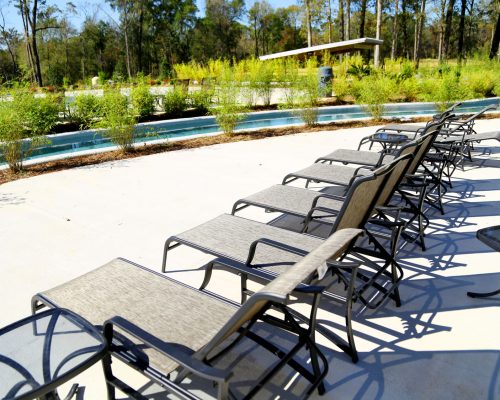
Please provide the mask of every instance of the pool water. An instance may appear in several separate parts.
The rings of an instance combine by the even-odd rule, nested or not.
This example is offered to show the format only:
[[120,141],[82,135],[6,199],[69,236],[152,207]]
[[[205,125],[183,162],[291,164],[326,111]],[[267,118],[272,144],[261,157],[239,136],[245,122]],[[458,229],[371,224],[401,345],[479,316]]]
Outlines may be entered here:
[[[184,119],[170,120],[158,122],[139,124],[135,126],[135,142],[140,143],[158,140],[175,140],[198,135],[208,135],[215,134],[221,131],[213,116]],[[37,159],[52,156],[67,156],[76,155],[83,151],[96,150],[114,146],[109,139],[102,136],[102,131],[91,130],[49,135],[50,144],[34,149],[28,159]],[[237,130],[243,130],[289,126],[304,123],[292,110],[281,110],[279,111],[272,111],[249,113],[246,118],[237,125]],[[350,105],[347,106],[323,107],[319,109],[319,123],[325,123],[346,120],[360,119],[370,117],[361,106]],[[386,104],[383,117],[409,117],[421,115],[431,115],[437,113],[435,103],[400,103],[396,104]],[[491,104],[499,105],[499,98],[464,101],[456,111],[458,113],[474,113]],[[0,154],[0,163],[4,161]]]

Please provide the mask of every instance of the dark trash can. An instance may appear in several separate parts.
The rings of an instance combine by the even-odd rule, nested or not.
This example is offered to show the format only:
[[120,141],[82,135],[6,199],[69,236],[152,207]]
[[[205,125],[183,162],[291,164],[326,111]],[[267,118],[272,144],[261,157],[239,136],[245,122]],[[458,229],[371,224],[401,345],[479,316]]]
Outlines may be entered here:
[[319,86],[319,92],[320,96],[327,97],[331,97],[332,92],[332,88],[333,72],[332,68],[328,66],[324,66],[319,68],[318,72]]

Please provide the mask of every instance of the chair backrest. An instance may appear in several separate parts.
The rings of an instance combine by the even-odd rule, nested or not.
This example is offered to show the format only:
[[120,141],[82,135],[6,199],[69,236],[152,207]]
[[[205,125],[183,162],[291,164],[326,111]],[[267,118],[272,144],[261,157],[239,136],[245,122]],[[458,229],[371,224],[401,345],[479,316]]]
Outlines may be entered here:
[[341,209],[331,229],[330,234],[338,230],[346,228],[363,228],[367,221],[370,217],[373,210],[385,185],[397,163],[389,163],[378,168],[368,175],[356,178],[349,188]]
[[441,113],[434,116],[433,119],[434,121],[438,121],[443,119],[444,118],[451,116],[455,109],[455,108],[459,107],[462,103],[463,102],[456,102],[448,108]]
[[328,238],[320,245],[283,273],[278,276],[250,297],[235,313],[206,346],[198,352],[196,356],[201,359],[205,357],[231,335],[236,332],[246,323],[250,321],[261,312],[266,311],[270,302],[285,304],[293,290],[303,282],[308,280],[326,261],[340,257],[348,248],[351,242],[357,238],[363,231],[360,229],[345,229],[335,233]]
[[396,164],[394,168],[386,182],[383,186],[382,190],[376,202],[375,206],[385,206],[391,199],[394,193],[407,173],[414,157],[422,143],[422,139],[418,139],[409,143],[412,145],[407,145],[400,153],[400,156],[391,162],[391,164]]
[[424,158],[431,148],[443,124],[442,120],[441,122],[436,122],[426,127],[419,139],[421,142],[407,171],[407,174],[414,174],[424,159]]

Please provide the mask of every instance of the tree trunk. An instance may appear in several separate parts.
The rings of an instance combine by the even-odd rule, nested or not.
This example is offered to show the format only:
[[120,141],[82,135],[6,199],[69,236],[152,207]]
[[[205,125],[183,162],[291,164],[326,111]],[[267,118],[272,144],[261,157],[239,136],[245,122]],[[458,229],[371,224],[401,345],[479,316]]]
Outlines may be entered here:
[[350,33],[351,27],[350,29],[351,10],[351,0],[346,0],[346,33],[345,38],[346,40],[350,40]]
[[327,8],[328,30],[328,39],[329,43],[332,43],[333,41],[333,28],[332,15],[331,0],[328,0],[327,4]]
[[310,0],[306,0],[305,2],[306,12],[306,19],[307,35],[307,39],[308,47],[312,47],[312,30],[311,11],[311,7]]
[[[376,39],[380,39],[381,34],[382,14],[382,0],[377,0],[376,7]],[[380,66],[380,45],[376,45],[374,51],[374,67],[377,68]]]
[[425,18],[425,14],[426,0],[422,0],[421,5],[420,12],[418,17],[417,26],[417,31],[415,43],[415,50],[414,59],[417,70],[419,66],[420,54],[421,42],[424,22]]
[[131,64],[129,47],[128,36],[128,1],[125,2],[124,13],[124,37],[125,41],[126,61],[126,66],[129,80],[132,76],[131,69]]
[[500,40],[500,13],[499,13],[496,24],[491,45],[491,47],[489,55],[489,59],[492,59],[497,56],[499,48]]
[[36,35],[37,31],[37,14],[38,0],[33,0],[33,3],[31,13],[31,17],[29,21],[30,25],[31,33],[31,47],[33,58],[33,62],[35,78],[37,83],[42,88],[43,84],[41,72],[40,60],[38,52]]
[[391,60],[394,60],[396,57],[397,46],[398,32],[398,23],[397,25],[398,19],[398,6],[399,0],[395,0],[395,9],[393,21],[392,32],[391,54]]
[[345,39],[345,25],[344,6],[344,0],[339,0],[339,9],[340,29],[340,35],[341,41],[344,41]]
[[445,27],[443,45],[443,57],[444,59],[448,59],[449,55],[449,53],[451,30],[452,21],[454,5],[455,4],[455,0],[449,0],[446,14]]
[[464,52],[464,47],[465,25],[466,0],[461,0],[461,10],[459,28],[458,50],[458,56],[460,65],[465,55]]
[[367,0],[361,0],[360,13],[360,22],[359,37],[362,38],[365,36],[365,20],[366,16]]
[[406,1],[408,0],[402,0],[402,16],[401,14],[402,19],[401,24],[402,28],[403,40],[403,55],[407,58],[409,58],[409,54],[408,37],[407,23],[408,17],[406,10]]
[[138,70],[143,73],[143,59],[142,61],[143,56],[142,51],[143,39],[143,35],[144,13],[144,1],[140,1],[139,22],[138,43]]

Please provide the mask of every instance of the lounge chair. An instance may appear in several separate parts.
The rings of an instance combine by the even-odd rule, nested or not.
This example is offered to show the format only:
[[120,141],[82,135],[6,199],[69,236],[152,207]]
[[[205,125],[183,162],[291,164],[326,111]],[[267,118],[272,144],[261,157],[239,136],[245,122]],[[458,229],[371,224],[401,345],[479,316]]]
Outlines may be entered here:
[[[287,306],[289,297],[297,291],[309,297],[311,316],[315,315],[322,287],[305,287],[300,283],[310,278],[327,260],[341,256],[348,244],[360,234],[361,230],[347,229],[336,233],[280,276],[255,293],[245,304],[239,306],[216,295],[200,291],[160,274],[123,259],[116,259],[97,269],[52,289],[35,295],[32,302],[33,312],[45,306],[69,308],[98,326],[104,325],[104,333],[109,342],[110,354],[103,361],[109,399],[115,399],[115,388],[137,399],[147,399],[114,374],[110,356],[120,359],[180,398],[192,400],[200,398],[189,390],[184,379],[190,375],[217,385],[217,399],[263,397],[269,397],[273,390],[279,390],[281,396],[286,398],[286,390],[272,380],[280,369],[287,365],[295,370],[309,382],[304,398],[316,389],[322,394],[325,390],[322,382],[328,370],[328,361],[314,341],[314,317],[308,326],[301,326],[298,314]],[[239,347],[244,341],[251,341],[277,356],[276,362],[259,373],[257,382],[249,379],[262,362],[253,362],[247,347]],[[237,375],[237,370],[246,366],[248,375]],[[304,354],[311,361],[309,366],[303,361]],[[246,388],[250,389],[248,393],[239,394]],[[290,346],[283,338],[284,334]]]
[[[422,134],[429,125],[439,121],[444,122],[449,119],[455,118],[454,113],[455,109],[461,105],[461,102],[456,102],[441,113],[433,115],[432,119],[424,125],[404,124],[388,124],[376,130],[375,135],[380,134],[393,134],[406,135],[409,140],[415,139],[418,135]],[[362,139],[358,147],[359,151],[364,144],[369,143],[370,145],[369,149],[371,149],[374,143],[371,139],[374,135],[371,135]]]
[[[240,275],[242,300],[245,301],[248,293],[246,284],[248,279],[262,283],[274,278],[287,270],[289,266],[321,244],[323,239],[312,235],[299,233],[232,215],[224,214],[182,233],[170,237],[165,241],[161,271],[165,272],[168,252],[182,244],[212,255],[218,258],[205,266],[205,278],[200,288],[205,288],[210,280],[214,266]],[[387,298],[392,298],[397,306],[401,304],[398,288],[403,272],[401,268],[385,248],[374,240],[373,249],[365,250],[353,245],[350,251],[351,255],[365,253],[384,261],[384,266],[365,263],[366,271],[357,271],[359,279],[349,266],[347,270],[341,266],[330,264],[330,270],[347,288],[344,297],[326,291],[325,296],[333,300],[345,302],[346,331],[348,339],[347,343],[329,331],[323,330],[324,334],[357,362],[358,357],[355,347],[351,323],[352,317],[351,312],[352,302],[358,300],[371,307],[380,306]],[[343,228],[363,228],[371,213],[384,186],[395,166],[386,166],[367,176],[361,177],[354,182],[346,196],[346,200],[338,213],[330,230],[331,234]],[[328,210],[318,209],[321,213]]]
[[[346,201],[350,201],[350,199],[342,196],[332,195],[327,192],[321,192],[285,185],[274,185],[257,193],[238,200],[233,204],[232,215],[250,206],[260,207],[269,211],[292,215],[301,218],[303,222],[302,232],[306,232],[313,221],[323,224],[333,224]],[[378,207],[387,206],[391,198],[410,166],[411,160],[419,145],[418,141],[414,141],[404,149],[399,158],[380,168],[394,168],[377,199],[374,210],[374,215],[384,214]],[[399,234],[392,234],[391,248],[395,249]],[[396,233],[401,227],[397,224],[386,225],[396,229]],[[394,252],[390,252],[394,257]]]
[[488,111],[496,110],[497,105],[489,105],[464,120],[451,120],[445,125],[441,131],[441,138],[436,140],[434,147],[446,155],[447,170],[446,174],[451,184],[450,178],[458,165],[463,169],[465,159],[472,161],[471,152],[471,148],[473,140],[471,140],[477,133],[474,129],[475,120],[481,115]]
[[[434,185],[434,181],[440,179],[444,162],[441,166],[441,170],[436,171],[426,170],[428,174],[432,173],[435,177],[431,179],[437,194],[427,191],[427,182],[415,176],[439,131],[440,123],[429,125],[425,134],[416,140],[420,147],[418,148],[407,172],[407,177],[398,188],[398,192],[403,198],[407,205],[403,211],[410,214],[406,228],[415,231],[416,235],[412,236],[405,231],[404,235],[408,240],[418,241],[422,248],[425,249],[424,232],[429,221],[423,212],[424,201],[427,200],[430,204],[435,205],[442,210],[441,198],[444,193],[442,187]],[[310,182],[316,182],[349,187],[354,179],[361,173],[367,173],[366,167],[372,154],[377,156],[372,159],[374,166],[381,164],[380,160],[375,160],[380,154],[368,151],[344,150],[352,153],[352,158],[356,161],[356,154],[360,153],[358,158],[363,160],[364,166],[357,168],[341,165],[332,165],[325,163],[317,162],[301,170],[286,175],[283,180],[284,185],[300,179],[305,179],[307,188]],[[383,155],[382,162],[393,160],[396,155],[400,154],[409,146],[413,146],[412,141],[400,148],[395,155]],[[324,161],[325,157],[320,157],[317,161]],[[366,153],[368,157],[364,158]],[[415,190],[416,194],[412,195]]]
[[[377,167],[381,165],[385,162],[389,162],[400,154],[401,148],[398,148],[391,153],[370,151],[366,150],[342,149],[338,149],[326,155],[317,158],[315,163],[330,163],[353,164]],[[415,138],[410,138],[409,140],[416,140],[416,138],[430,132],[436,132],[436,136],[443,125],[443,121],[437,121],[428,124],[421,132],[421,134]]]

